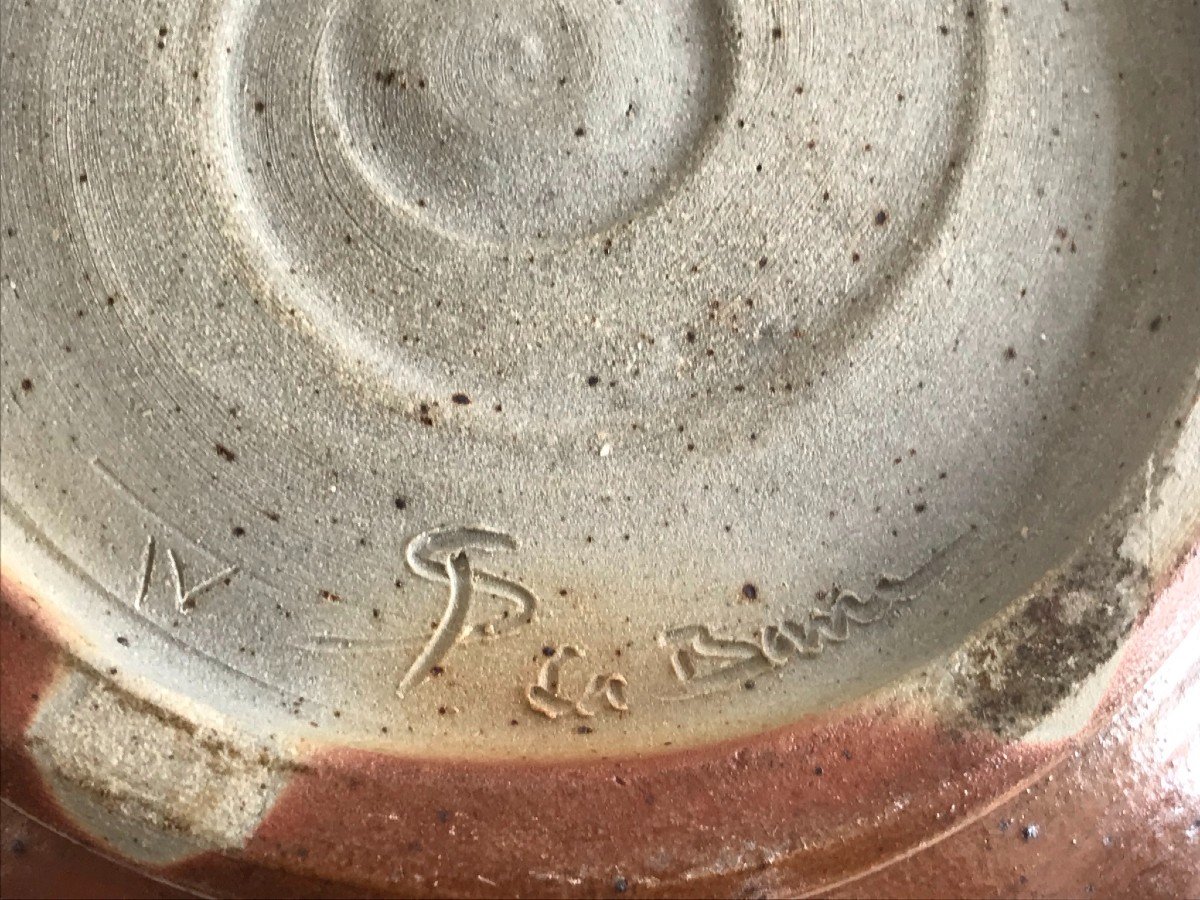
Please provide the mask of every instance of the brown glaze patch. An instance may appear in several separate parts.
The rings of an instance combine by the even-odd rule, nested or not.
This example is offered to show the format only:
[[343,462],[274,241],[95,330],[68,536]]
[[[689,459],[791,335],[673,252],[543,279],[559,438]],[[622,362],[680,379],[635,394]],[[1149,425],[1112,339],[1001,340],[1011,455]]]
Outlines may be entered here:
[[[1143,752],[1161,741],[1163,717],[1188,699],[1178,687],[1147,686],[1172,653],[1192,660],[1173,676],[1185,687],[1200,678],[1200,663],[1182,637],[1200,623],[1200,555],[1193,548],[1147,613],[1113,678],[1094,721],[1112,724],[1073,741],[1035,745],[940,726],[898,706],[868,706],[799,723],[751,740],[638,759],[542,764],[479,764],[407,759],[350,750],[328,750],[299,772],[238,860],[210,853],[160,874],[216,893],[249,896],[505,896],[752,896],[834,890],[836,896],[1041,895],[1086,892],[1089,871],[1135,893],[1190,895],[1198,879],[1186,813],[1192,800],[1164,772],[1184,758],[1198,736],[1183,734],[1156,756]],[[4,648],[12,646],[21,603],[5,585]],[[53,644],[36,627],[28,639],[54,657]],[[1061,865],[1082,852],[1087,866]],[[1069,619],[1061,605],[1046,612]],[[1079,827],[1081,813],[1096,824]]]
[[196,896],[162,884],[97,854],[43,826],[6,803],[0,806],[0,864],[3,870],[3,896],[8,900],[43,898],[112,898],[116,900],[176,900]]
[[[743,744],[734,743],[647,758],[592,762],[480,764],[405,759],[366,752],[334,750],[293,780],[246,849],[247,856],[270,868],[284,868],[320,878],[353,871],[362,886],[407,895],[469,896],[610,896],[620,878],[634,896],[728,894],[730,885],[767,868],[791,885],[809,888],[856,870],[864,860],[901,852],[965,816],[970,809],[1053,756],[1053,747],[1003,747],[991,736],[945,730],[894,708],[864,708],[849,716],[814,719]],[[975,785],[966,803],[960,782],[944,777],[950,771]],[[844,826],[860,814],[872,824],[849,833]]]
[[51,637],[49,628],[39,604],[11,578],[0,577],[0,657],[3,661],[0,671],[0,746],[4,764],[0,768],[0,794],[7,800],[23,805],[34,799],[41,800],[41,792],[34,787],[40,780],[24,742],[25,733],[36,714],[39,703],[53,682],[60,667],[61,651]]
[[[1159,596],[1141,638],[1126,656],[1097,718],[1106,723],[1049,772],[966,827],[914,855],[903,857],[833,889],[826,896],[843,898],[860,897],[1187,897],[1200,896],[1200,858],[1195,850],[1200,836],[1200,802],[1195,781],[1171,777],[1200,752],[1200,730],[1183,687],[1200,683],[1200,660],[1196,651],[1177,641],[1200,623],[1200,556],[1195,548],[1182,561],[1178,576]],[[1167,670],[1166,662],[1178,662],[1178,684],[1161,684],[1156,692],[1146,686],[1151,674]],[[1186,727],[1175,732],[1162,723],[1181,720]]]
[[11,727],[23,731],[35,714],[41,692],[50,681],[57,667],[60,651],[48,634],[41,617],[40,605],[10,578],[0,578],[0,646],[5,664],[0,682],[0,700],[3,704],[4,716],[0,723],[6,734]]
[[[0,575],[0,684],[0,754],[4,763],[0,766],[0,793],[6,805],[10,804],[74,841],[96,848],[101,843],[78,827],[53,798],[43,780],[26,741],[26,732],[36,716],[42,698],[47,696],[63,669],[64,655],[53,637],[55,627],[37,600],[10,576]],[[68,853],[61,859],[68,863],[73,856]],[[87,855],[81,850],[78,859],[86,859]],[[33,896],[50,896],[54,894],[42,893]]]

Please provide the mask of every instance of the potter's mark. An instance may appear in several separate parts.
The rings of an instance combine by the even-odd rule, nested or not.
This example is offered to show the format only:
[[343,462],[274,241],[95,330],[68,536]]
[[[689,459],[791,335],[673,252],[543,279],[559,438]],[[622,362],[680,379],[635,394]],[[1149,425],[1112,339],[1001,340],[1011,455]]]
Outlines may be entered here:
[[[425,580],[447,586],[447,605],[433,635],[402,678],[397,693],[401,696],[425,679],[433,668],[443,660],[456,642],[474,636],[484,638],[500,636],[532,622],[539,602],[533,593],[518,583],[477,568],[472,562],[471,554],[517,549],[517,542],[506,534],[482,528],[436,528],[411,539],[405,550],[405,559],[412,572]],[[470,624],[469,615],[476,593],[486,594],[505,600],[509,607],[485,622]]]
[[[187,586],[183,566],[174,550],[167,548],[165,552],[174,595],[174,604],[177,612],[186,615],[196,607],[197,601],[201,596],[221,584],[229,582],[238,572],[237,566],[228,566],[212,575],[197,582],[190,587]],[[158,557],[156,540],[149,536],[141,557],[138,585],[133,604],[134,608],[140,611],[149,594],[153,572]]]
[[597,707],[606,705],[610,709],[623,712],[628,710],[626,695],[627,680],[619,673],[594,673],[580,694],[574,698],[565,692],[561,682],[561,670],[566,661],[583,659],[586,655],[585,651],[572,645],[566,645],[555,650],[542,664],[536,683],[529,686],[526,691],[526,699],[532,709],[553,720],[562,715],[573,715],[591,719],[596,713]]
[[803,614],[765,625],[752,636],[718,636],[710,625],[699,624],[667,629],[658,635],[658,645],[670,651],[670,664],[676,678],[694,696],[751,684],[755,676],[778,670],[795,660],[818,660],[829,645],[849,641],[854,630],[870,627],[887,617],[897,605],[908,602],[944,571],[946,558],[963,538],[958,538],[906,578],[880,577],[872,591],[857,592],[834,586],[822,599],[822,603],[809,609]]
[[826,608],[814,607],[804,616],[786,619],[763,627],[756,638],[718,637],[708,625],[694,625],[666,630],[657,637],[661,647],[672,648],[670,660],[676,679],[699,693],[730,688],[756,676],[783,667],[794,659],[813,659],[821,656],[828,644],[845,642],[851,636],[851,625],[866,627],[883,619],[896,603],[909,598],[875,593],[864,599],[857,594],[834,587],[831,593],[832,603]]

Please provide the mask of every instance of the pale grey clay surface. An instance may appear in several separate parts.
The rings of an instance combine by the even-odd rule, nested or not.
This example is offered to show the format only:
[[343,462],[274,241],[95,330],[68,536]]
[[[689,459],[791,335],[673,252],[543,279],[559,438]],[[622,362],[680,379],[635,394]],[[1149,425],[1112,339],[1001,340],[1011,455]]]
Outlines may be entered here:
[[[1083,615],[1102,611],[1103,633],[1055,671],[1028,675],[1048,702],[974,711],[1000,730],[1048,729],[1110,658],[1146,584],[1196,527],[1200,329],[1200,11],[1193,2],[879,2],[333,2],[5,3],[0,103],[4,571],[48,601],[88,663],[155,703],[283,747],[333,741],[423,754],[502,758],[645,752],[757,732],[891,684],[969,708],[970,637],[1058,568],[1086,559],[1074,589]],[[238,832],[241,814],[213,810],[216,832]],[[45,727],[49,757],[70,726]]]

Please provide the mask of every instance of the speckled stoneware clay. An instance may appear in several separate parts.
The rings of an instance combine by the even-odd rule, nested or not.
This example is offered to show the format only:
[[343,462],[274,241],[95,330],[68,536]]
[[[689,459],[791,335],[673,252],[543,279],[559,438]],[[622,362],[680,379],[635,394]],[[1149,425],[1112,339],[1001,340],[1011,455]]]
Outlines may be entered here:
[[1186,595],[1168,624],[1152,625],[1164,584],[1186,578],[1200,518],[1200,11],[1193,2],[878,2],[234,0],[28,4],[4,0],[1,36],[3,543],[6,629],[5,752],[23,765],[4,795],[65,830],[177,883],[222,893],[271,893],[263,883],[218,878],[227,866],[389,894],[795,893],[840,883],[975,820],[1147,682],[1200,619]]

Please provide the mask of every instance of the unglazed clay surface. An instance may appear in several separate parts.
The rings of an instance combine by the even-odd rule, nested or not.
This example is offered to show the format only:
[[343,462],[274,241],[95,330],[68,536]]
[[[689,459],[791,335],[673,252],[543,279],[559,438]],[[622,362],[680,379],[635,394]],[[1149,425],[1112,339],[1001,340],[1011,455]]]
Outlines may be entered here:
[[[803,5],[676,0],[410,3],[336,0],[21,4],[6,1],[0,35],[0,126],[4,571],[40,597],[81,658],[129,689],[280,744],[327,742],[432,756],[505,759],[646,753],[757,733],[916,677],[998,732],[1041,724],[1109,662],[1132,621],[1147,578],[1196,526],[1198,439],[1194,416],[1200,336],[1200,11],[1183,0],[1065,4],[812,1]],[[1070,585],[1063,656],[979,680],[991,657],[959,651],[1057,568],[1091,547],[1105,557]],[[1042,626],[1019,621],[987,646],[1010,656]],[[222,840],[247,830],[240,810],[207,827]],[[51,703],[37,726],[50,742],[61,730]],[[1025,678],[1042,706],[1012,692]]]

